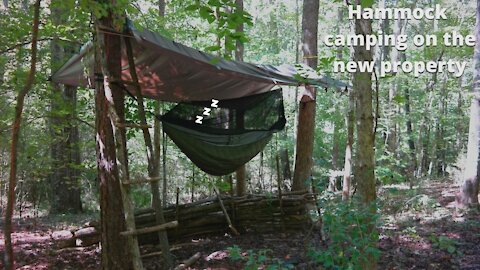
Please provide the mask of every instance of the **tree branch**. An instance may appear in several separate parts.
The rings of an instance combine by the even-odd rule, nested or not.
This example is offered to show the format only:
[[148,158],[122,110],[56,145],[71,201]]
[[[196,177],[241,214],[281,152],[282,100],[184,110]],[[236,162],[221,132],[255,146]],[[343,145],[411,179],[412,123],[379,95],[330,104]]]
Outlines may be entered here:
[[[2,54],[10,52],[20,47],[22,47],[30,44],[33,42],[30,40],[26,41],[24,41],[16,44],[12,46],[0,51],[0,54]],[[61,41],[68,42],[80,45],[84,45],[83,44],[77,41],[67,40],[68,39],[57,38],[57,39]],[[46,38],[38,39],[37,42],[50,41],[54,40],[56,38],[49,37],[50,38]]]

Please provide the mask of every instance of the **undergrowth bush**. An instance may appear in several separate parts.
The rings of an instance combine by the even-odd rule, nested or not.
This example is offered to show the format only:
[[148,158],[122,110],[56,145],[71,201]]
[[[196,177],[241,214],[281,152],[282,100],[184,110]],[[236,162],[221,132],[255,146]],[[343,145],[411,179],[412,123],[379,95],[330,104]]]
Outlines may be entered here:
[[234,261],[241,261],[245,264],[243,269],[248,270],[255,270],[259,269],[272,270],[285,270],[294,269],[293,265],[282,260],[272,256],[272,251],[268,249],[254,250],[250,250],[243,252],[238,246],[228,247],[229,255],[230,259]]
[[[379,237],[377,230],[370,230],[376,227],[379,216],[378,214],[373,214],[369,207],[363,207],[361,203],[353,201],[351,202],[343,202],[339,200],[325,199],[319,203],[322,210],[323,228],[326,239],[327,247],[320,249],[311,247],[307,254],[315,261],[328,269],[362,269],[361,265],[365,263],[367,259],[373,257],[378,258],[380,254],[377,244]],[[370,206],[375,208],[375,205]]]

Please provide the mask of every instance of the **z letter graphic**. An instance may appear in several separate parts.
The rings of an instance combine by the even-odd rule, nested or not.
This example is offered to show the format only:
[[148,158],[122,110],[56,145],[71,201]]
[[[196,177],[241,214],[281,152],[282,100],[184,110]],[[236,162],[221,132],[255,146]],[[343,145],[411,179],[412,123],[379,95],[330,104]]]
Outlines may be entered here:
[[219,102],[219,100],[212,99],[211,107],[214,108],[218,108],[218,105],[217,105]]
[[211,109],[206,107],[204,107],[204,110],[203,115],[209,116],[210,114]]
[[202,122],[203,118],[202,116],[198,116],[197,114],[196,118],[197,118],[195,122],[195,123],[200,124],[204,123]]

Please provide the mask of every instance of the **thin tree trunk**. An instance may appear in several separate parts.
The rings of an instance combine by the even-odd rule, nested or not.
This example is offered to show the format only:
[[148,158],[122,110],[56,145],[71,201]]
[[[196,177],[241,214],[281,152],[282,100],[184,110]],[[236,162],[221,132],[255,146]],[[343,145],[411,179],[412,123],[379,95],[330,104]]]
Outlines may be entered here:
[[191,202],[195,201],[194,200],[195,190],[195,166],[192,162],[192,174],[191,191]]
[[[295,0],[295,34],[296,32],[295,39],[295,63],[299,63],[300,55],[300,45],[301,41],[300,24],[300,9],[299,0]],[[299,92],[299,86],[295,87],[295,119],[299,118],[298,117],[298,110],[299,106],[298,102]],[[298,122],[296,121],[295,120],[294,129],[295,130],[297,130],[297,126]],[[296,133],[294,133],[294,139],[296,142]]]
[[262,186],[261,189],[263,190],[267,189],[265,188],[264,173],[263,171],[264,167],[264,151],[261,151],[260,154],[259,175],[259,179]]
[[[314,137],[315,119],[316,95],[314,86],[306,86],[305,91],[300,101],[299,108],[296,145],[296,154],[294,175],[292,187],[293,191],[308,189],[310,185],[308,182],[312,175]],[[302,41],[302,46],[304,58],[307,65],[313,68],[317,67],[317,56],[318,52],[317,43],[319,8],[319,0],[305,0],[303,8],[302,29],[303,34]]]
[[[129,38],[125,38],[126,51],[130,69],[130,72],[132,79],[137,86],[138,115],[140,120],[141,125],[147,126],[147,123],[143,97],[140,88],[133,55],[133,50]],[[148,128],[143,128],[142,131],[147,151],[148,169],[148,174],[150,178],[158,178],[159,176],[156,167],[157,161],[154,157],[154,149],[152,139]],[[156,221],[157,225],[164,224],[165,220],[163,214],[163,209],[160,197],[160,194],[158,182],[151,182],[152,202],[155,213]],[[170,250],[166,231],[158,231],[158,236],[165,262],[165,268],[168,269],[173,266],[173,261],[170,254]]]
[[33,86],[35,76],[37,60],[37,45],[40,10],[40,4],[41,0],[36,0],[34,7],[34,15],[32,31],[31,56],[31,63],[29,73],[25,85],[18,94],[17,99],[17,103],[15,109],[15,116],[12,128],[12,136],[10,154],[10,168],[9,185],[7,203],[7,207],[5,213],[5,219],[4,230],[5,244],[4,265],[6,270],[12,270],[15,268],[12,241],[11,237],[12,231],[12,222],[15,200],[15,192],[17,168],[17,164],[18,144],[20,132],[22,116],[25,98]]
[[[356,108],[357,138],[355,164],[355,178],[357,183],[359,196],[364,206],[369,208],[372,215],[376,213],[376,208],[372,204],[376,199],[375,175],[374,128],[373,123],[374,121],[372,103],[373,103],[372,90],[372,74],[367,72],[357,72],[353,74],[353,87],[355,92],[356,102]],[[355,19],[355,34],[366,36],[372,34],[372,20],[360,19]],[[358,46],[354,48],[354,61],[358,62],[365,61],[369,62],[373,61],[372,51],[367,50],[365,46]],[[372,269],[376,269],[376,261],[372,254],[367,253],[361,267],[367,270]],[[369,224],[367,234],[371,233],[376,229],[374,224]],[[361,5],[361,0],[356,0],[357,5]]]
[[342,200],[349,200],[350,196],[351,182],[352,168],[353,146],[354,140],[355,118],[355,99],[353,89],[349,89],[348,94],[349,102],[347,114],[345,118],[347,129],[347,138],[345,154],[344,172],[343,181]]
[[337,177],[338,177],[336,172],[338,169],[338,164],[339,146],[339,142],[337,138],[338,136],[338,126],[339,124],[334,122],[333,124],[334,126],[334,130],[332,140],[333,140],[332,144],[333,144],[331,153],[332,163],[332,172],[333,172],[329,177],[329,181],[328,190],[333,192],[337,191],[337,181],[336,183]]
[[165,0],[158,0],[159,14],[159,16],[164,17],[165,15],[166,4]]
[[445,176],[446,172],[446,153],[447,143],[444,138],[445,132],[444,124],[447,117],[448,105],[447,101],[449,100],[447,89],[447,78],[445,75],[444,81],[441,92],[441,97],[444,97],[440,101],[440,116],[438,120],[436,134],[437,147],[436,154],[436,163],[434,168],[437,176]]
[[[280,151],[280,155],[282,170],[283,178],[284,182],[289,181],[291,181],[292,177],[291,172],[290,162],[288,149],[289,148],[285,147]],[[286,133],[286,129],[283,133],[282,131],[282,139],[286,141],[287,140]]]
[[[51,202],[51,208],[50,213],[77,213],[82,211],[78,166],[80,165],[80,153],[78,127],[76,124],[76,106],[77,98],[76,87],[68,86],[63,86],[57,83],[53,83],[53,97],[51,101],[51,116],[50,120],[52,141],[50,148],[51,152],[52,166],[52,175],[50,176]],[[75,50],[62,44],[55,36],[51,43],[52,51],[52,70],[58,69],[58,64],[63,63],[75,53]],[[52,1],[51,6],[52,20],[55,25],[60,25],[66,22],[61,16],[66,11],[58,7],[60,1]],[[69,113],[60,113],[65,110]]]
[[[474,59],[473,97],[471,102],[470,113],[469,135],[468,140],[466,165],[464,175],[464,182],[457,197],[457,203],[459,207],[478,207],[479,203],[478,199],[480,171],[480,41],[475,44]],[[480,40],[480,0],[477,0],[476,19],[475,35],[477,40]]]
[[[236,186],[237,196],[243,196],[247,193],[246,172],[246,164],[240,166],[236,171],[236,181],[237,179]],[[244,45],[238,39],[236,42],[235,59],[238,61],[243,61],[244,53]],[[243,128],[244,124],[244,114],[241,112],[237,112],[237,128]],[[234,10],[238,13],[243,13],[244,7],[243,0],[235,0],[236,9]],[[243,24],[240,24],[235,31],[239,32],[243,32],[244,28]]]
[[[241,41],[237,40],[236,42],[235,59],[238,61],[243,61],[244,55],[244,45]],[[236,12],[240,13],[244,11],[244,5],[243,0],[235,0],[236,10]],[[240,33],[244,32],[244,26],[245,25],[241,24],[237,27],[236,31]]]
[[167,175],[167,139],[165,131],[163,131],[162,134],[162,178],[163,182],[162,187],[162,202],[165,207],[167,204],[167,182],[168,184]]
[[[344,173],[342,181],[342,200],[347,201],[350,197],[351,182],[352,168],[352,154],[354,139],[354,135],[355,119],[354,115],[355,103],[353,89],[348,89],[348,108],[347,113],[345,117],[345,125],[347,128],[347,138],[345,152],[344,169]],[[343,7],[340,7],[337,12],[337,34],[341,34],[340,27],[343,23]],[[338,47],[336,55],[338,61],[343,61],[343,47]]]
[[[462,76],[458,79],[459,85],[458,98],[457,107],[455,111],[457,116],[461,119],[464,117],[463,104],[464,100],[463,95],[464,88],[463,83],[464,76]],[[463,139],[465,128],[463,121],[460,121],[456,126],[456,149],[458,149],[460,153],[461,152],[462,152],[464,146]]]
[[404,88],[405,98],[405,112],[407,120],[406,122],[408,147],[409,147],[409,157],[410,157],[408,173],[408,178],[411,189],[414,184],[415,173],[417,168],[417,162],[415,148],[415,144],[413,136],[413,126],[411,118],[410,92],[409,86],[408,85]]
[[[392,157],[396,157],[398,153],[397,154],[398,137],[397,133],[398,127],[396,119],[396,115],[398,112],[398,106],[395,101],[395,97],[397,96],[399,85],[399,78],[396,77],[391,84],[389,91],[389,113],[387,114],[388,118],[388,128],[386,144],[386,148],[388,152]],[[395,38],[402,35],[403,23],[402,19],[397,19],[394,24],[394,34]],[[402,52],[392,47],[391,56],[391,60],[393,63],[400,62]],[[385,48],[389,48],[386,45]]]
[[[162,166],[162,203],[163,206],[166,206],[167,198],[167,187],[166,158],[166,138],[164,138],[162,143],[162,126],[159,121],[155,120],[154,123],[153,144],[154,146],[154,161],[155,159],[154,174],[156,177],[160,176],[160,167]],[[166,4],[165,0],[158,0],[158,6],[159,16],[164,18],[165,14]],[[160,115],[162,111],[161,101],[155,101],[155,114]],[[156,207],[154,206],[155,202],[154,197],[153,195],[151,203],[152,207]]]

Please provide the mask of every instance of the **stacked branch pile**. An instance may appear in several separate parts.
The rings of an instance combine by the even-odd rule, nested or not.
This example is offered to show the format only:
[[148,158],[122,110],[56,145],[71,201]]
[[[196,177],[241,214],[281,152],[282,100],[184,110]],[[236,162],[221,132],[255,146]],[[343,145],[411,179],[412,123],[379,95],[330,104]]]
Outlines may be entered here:
[[[304,193],[289,193],[283,194],[280,198],[276,196],[260,195],[252,195],[241,197],[226,196],[221,195],[222,201],[234,227],[241,232],[250,231],[261,233],[269,233],[281,231],[302,230],[310,228],[312,220],[309,213],[309,209],[315,209],[314,194],[302,192]],[[168,236],[171,241],[181,240],[187,238],[212,234],[221,234],[229,232],[229,225],[220,205],[218,198],[214,197],[187,204],[175,206],[171,206],[165,209],[164,213],[166,221],[178,220],[178,227],[168,230]],[[138,228],[153,226],[155,225],[155,217],[152,209],[147,209],[137,212],[136,221]],[[147,234],[139,237],[140,243],[151,243],[155,236],[154,234]]]
[[[280,196],[266,195],[250,195],[242,197],[238,197],[221,195],[222,202],[233,226],[241,232],[250,231],[261,233],[269,233],[281,231],[304,230],[310,228],[312,222],[309,211],[315,208],[314,195],[306,192],[284,193]],[[164,214],[166,222],[178,221],[178,226],[167,230],[169,240],[173,242],[194,237],[209,235],[219,235],[229,232],[229,224],[217,196],[188,204],[170,206],[164,209]],[[137,229],[156,226],[154,209],[144,209],[137,212],[135,217]],[[140,244],[155,244],[158,240],[155,232],[139,235]],[[93,237],[88,239],[99,239],[99,228],[90,226],[89,232]],[[79,241],[63,239],[61,247],[73,246]],[[77,232],[72,232],[72,236],[76,236]]]

